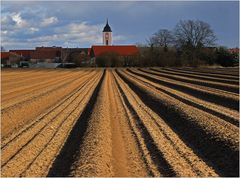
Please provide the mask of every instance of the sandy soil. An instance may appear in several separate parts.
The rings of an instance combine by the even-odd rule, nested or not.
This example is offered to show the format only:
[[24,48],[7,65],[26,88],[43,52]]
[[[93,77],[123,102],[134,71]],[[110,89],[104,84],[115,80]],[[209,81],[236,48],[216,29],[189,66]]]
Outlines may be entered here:
[[201,68],[197,69],[185,68],[148,68],[136,69],[131,68],[127,69],[84,69],[62,70],[20,69],[16,70],[8,69],[2,71],[2,106],[1,111],[2,115],[1,122],[2,131],[1,142],[1,176],[43,176],[86,176],[90,177],[105,176],[127,177],[138,176],[144,177],[149,176],[176,177],[239,176],[239,116],[238,105],[239,101],[238,86],[238,69],[216,69],[212,70]]

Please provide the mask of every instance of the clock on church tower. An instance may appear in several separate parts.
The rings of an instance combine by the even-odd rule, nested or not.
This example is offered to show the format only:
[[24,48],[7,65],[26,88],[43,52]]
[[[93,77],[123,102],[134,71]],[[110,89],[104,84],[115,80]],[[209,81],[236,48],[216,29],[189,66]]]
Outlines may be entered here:
[[103,30],[103,44],[106,45],[112,45],[112,32],[111,28],[108,23],[108,19],[107,22]]

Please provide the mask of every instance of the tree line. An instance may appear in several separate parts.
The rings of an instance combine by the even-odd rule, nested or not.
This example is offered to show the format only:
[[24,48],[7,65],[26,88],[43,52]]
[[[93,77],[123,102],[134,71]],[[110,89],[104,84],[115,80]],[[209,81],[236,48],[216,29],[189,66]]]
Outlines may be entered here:
[[202,65],[213,65],[230,66],[234,66],[238,65],[239,61],[239,53],[231,53],[227,48],[219,47],[215,44],[217,39],[215,34],[211,27],[208,23],[198,20],[180,20],[176,25],[173,30],[165,29],[161,29],[149,37],[146,44],[138,45],[140,52],[139,56],[129,57],[121,57],[116,54],[105,54],[97,58],[96,59],[96,65],[103,67],[135,66],[145,67],[146,66],[158,66],[162,67],[169,66],[190,66],[194,67]]

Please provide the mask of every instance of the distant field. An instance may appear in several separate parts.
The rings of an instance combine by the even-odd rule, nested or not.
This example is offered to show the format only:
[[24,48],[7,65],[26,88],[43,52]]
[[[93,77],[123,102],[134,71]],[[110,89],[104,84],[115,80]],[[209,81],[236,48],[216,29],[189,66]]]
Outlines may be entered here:
[[239,68],[219,68],[215,69],[205,68],[194,69],[190,68],[143,68],[113,69],[88,69],[4,69],[1,73],[1,84],[2,88],[1,101],[1,176],[117,176],[239,176]]

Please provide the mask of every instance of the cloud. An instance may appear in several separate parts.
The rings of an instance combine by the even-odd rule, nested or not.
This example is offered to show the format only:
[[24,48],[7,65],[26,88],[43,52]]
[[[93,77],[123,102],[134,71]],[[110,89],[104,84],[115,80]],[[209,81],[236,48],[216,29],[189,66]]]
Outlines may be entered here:
[[[1,40],[2,44],[6,49],[23,48],[32,48],[45,45],[51,46],[76,47],[88,47],[94,44],[102,44],[102,30],[105,24],[105,14],[104,17],[100,17],[99,13],[103,14],[102,2],[74,2],[70,3],[66,2],[30,2],[25,3],[24,1],[18,2],[13,1],[9,2],[4,2],[1,8],[2,12],[1,23]],[[113,31],[113,43],[116,44],[120,41],[123,42],[127,39],[130,39],[126,36]],[[111,11],[118,11],[115,13],[121,12],[123,9],[132,7],[135,4],[121,3]],[[111,9],[110,7],[117,4],[113,2],[104,3],[107,8]],[[96,14],[98,18],[95,18]]]
[[23,19],[22,20],[21,13],[17,13],[15,14],[16,13],[12,14],[12,19],[16,24],[16,26],[20,28],[25,27],[29,26],[28,25],[27,21]]
[[103,29],[103,24],[99,24],[93,25],[89,24],[86,22],[83,22],[79,23],[71,23],[60,29],[56,29],[56,32],[62,34],[63,38],[66,40],[76,40],[80,41],[85,42],[99,43],[100,42],[102,27]]
[[34,33],[39,31],[39,29],[37,28],[32,27],[30,28],[29,29],[30,33]]
[[2,27],[6,25],[14,25],[15,23],[13,20],[10,15],[4,15],[6,16],[2,15],[1,22]]
[[43,35],[28,39],[27,41],[31,43],[32,42],[43,42],[50,41],[53,43],[57,44],[61,44],[61,42],[63,46],[67,44],[71,44],[79,46],[83,43],[87,43],[92,44],[97,43],[101,43],[102,39],[101,31],[102,31],[103,24],[92,25],[87,23],[88,22],[82,22],[80,23],[73,23],[66,25],[62,27],[57,26],[52,29],[54,33],[50,35]]
[[58,18],[56,17],[51,17],[43,19],[40,25],[43,27],[44,27],[55,24],[58,22]]

